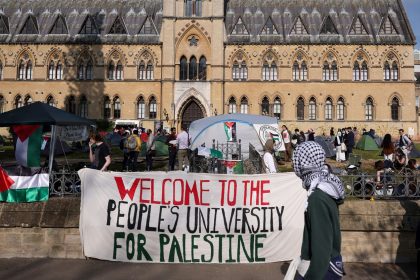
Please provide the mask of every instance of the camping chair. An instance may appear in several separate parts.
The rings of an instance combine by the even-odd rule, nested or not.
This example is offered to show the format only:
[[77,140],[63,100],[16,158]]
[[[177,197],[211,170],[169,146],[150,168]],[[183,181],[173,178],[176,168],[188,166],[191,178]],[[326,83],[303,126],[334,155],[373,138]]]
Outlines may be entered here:
[[361,156],[359,155],[350,154],[349,157],[349,162],[346,168],[346,170],[348,173],[349,174],[358,174],[361,167],[362,162],[361,161]]

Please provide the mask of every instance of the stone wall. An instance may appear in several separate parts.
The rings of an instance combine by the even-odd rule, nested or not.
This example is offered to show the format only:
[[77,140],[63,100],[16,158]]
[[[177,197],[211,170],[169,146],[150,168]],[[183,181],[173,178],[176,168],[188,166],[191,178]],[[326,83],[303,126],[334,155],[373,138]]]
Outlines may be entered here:
[[[403,262],[416,262],[416,252],[414,244],[415,238],[415,231],[420,214],[420,201],[384,201],[348,200],[340,209],[342,233],[342,253],[346,262],[380,262],[384,263]],[[78,226],[79,222],[80,198],[53,198],[45,203],[19,204],[0,204],[0,258],[22,257],[27,258],[40,258],[44,257],[57,258],[83,258]]]

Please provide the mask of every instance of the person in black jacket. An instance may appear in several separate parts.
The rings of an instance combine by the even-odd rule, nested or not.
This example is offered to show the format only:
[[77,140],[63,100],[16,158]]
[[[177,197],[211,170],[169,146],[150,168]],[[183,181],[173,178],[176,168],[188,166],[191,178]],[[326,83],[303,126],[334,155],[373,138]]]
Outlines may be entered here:
[[347,134],[346,141],[347,139],[346,147],[347,145],[346,156],[347,161],[348,159],[350,154],[352,154],[352,150],[355,145],[355,138],[353,130],[352,131],[351,127],[348,127],[347,130]]

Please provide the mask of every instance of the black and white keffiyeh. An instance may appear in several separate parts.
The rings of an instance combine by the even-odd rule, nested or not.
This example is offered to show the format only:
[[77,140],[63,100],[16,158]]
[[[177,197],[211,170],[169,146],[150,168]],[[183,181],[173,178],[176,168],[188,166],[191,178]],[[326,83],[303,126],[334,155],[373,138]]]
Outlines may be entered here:
[[316,188],[321,190],[336,200],[343,200],[345,195],[343,185],[339,178],[335,175],[330,173],[328,166],[325,163],[325,152],[319,144],[313,141],[307,141],[297,146],[293,154],[293,162],[295,174],[302,179],[303,186],[308,192],[308,198]]

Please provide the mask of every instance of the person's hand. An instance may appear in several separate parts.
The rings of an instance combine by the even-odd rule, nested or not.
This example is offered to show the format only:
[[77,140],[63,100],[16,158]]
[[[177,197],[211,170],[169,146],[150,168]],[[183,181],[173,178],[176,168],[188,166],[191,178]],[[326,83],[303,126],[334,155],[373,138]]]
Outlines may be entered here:
[[90,150],[91,149],[93,144],[94,144],[94,141],[91,139],[90,138],[89,145]]

